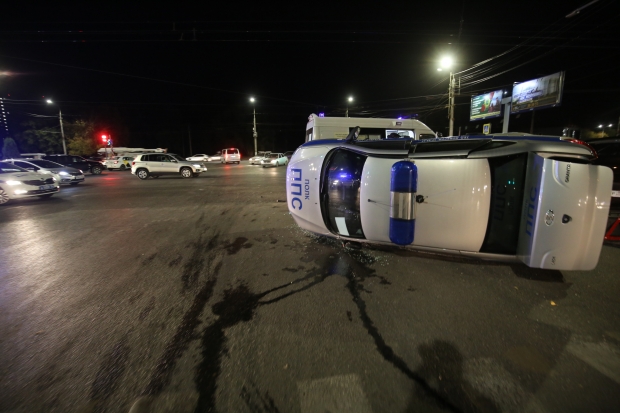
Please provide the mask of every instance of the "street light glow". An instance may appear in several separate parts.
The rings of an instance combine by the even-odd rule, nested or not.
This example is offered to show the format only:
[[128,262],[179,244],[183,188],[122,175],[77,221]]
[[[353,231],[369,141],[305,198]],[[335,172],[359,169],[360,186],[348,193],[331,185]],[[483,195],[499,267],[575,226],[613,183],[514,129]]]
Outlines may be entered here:
[[52,104],[54,102],[50,99],[48,99],[45,101],[49,104]]
[[348,101],[351,102],[353,101],[353,97],[349,96],[351,97],[348,97]]
[[255,101],[255,100],[252,96],[250,99],[250,102],[254,103]]
[[448,68],[452,66],[453,62],[452,58],[447,56],[441,59],[440,63],[442,68]]

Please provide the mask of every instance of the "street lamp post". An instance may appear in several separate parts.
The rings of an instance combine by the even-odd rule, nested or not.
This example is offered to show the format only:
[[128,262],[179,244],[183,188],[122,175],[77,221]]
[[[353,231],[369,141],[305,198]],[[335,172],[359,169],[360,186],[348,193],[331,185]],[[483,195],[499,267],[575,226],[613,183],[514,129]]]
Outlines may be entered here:
[[353,101],[353,97],[349,96],[347,100],[347,104],[346,113],[345,117],[350,117],[348,116],[349,110],[349,104]]
[[[453,136],[454,124],[454,118],[455,96],[455,76],[452,70],[450,70],[449,77],[449,85],[448,96],[449,100],[448,103],[449,125],[449,136]],[[447,57],[442,58],[440,63],[441,67],[436,70],[442,71],[442,68],[451,68],[453,62],[451,57]]]
[[[67,152],[65,138],[63,125],[61,107],[57,104],[59,111],[59,119],[61,132],[63,148],[63,152],[66,156]],[[47,104],[54,104],[54,102],[50,99],[46,99]]]
[[257,154],[257,132],[256,123],[255,108],[255,104],[254,106],[255,99],[251,96],[250,101],[253,105],[253,131],[254,147],[255,151],[254,156],[258,155]]

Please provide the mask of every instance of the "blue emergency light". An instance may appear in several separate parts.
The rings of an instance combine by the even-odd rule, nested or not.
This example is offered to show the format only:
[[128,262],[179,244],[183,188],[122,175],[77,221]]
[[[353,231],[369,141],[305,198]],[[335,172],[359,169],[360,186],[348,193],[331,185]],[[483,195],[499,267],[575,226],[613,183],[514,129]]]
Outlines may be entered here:
[[414,239],[415,221],[415,194],[417,191],[417,167],[412,161],[404,160],[395,163],[391,169],[391,202],[389,234],[390,240],[397,245],[408,245],[412,243]]

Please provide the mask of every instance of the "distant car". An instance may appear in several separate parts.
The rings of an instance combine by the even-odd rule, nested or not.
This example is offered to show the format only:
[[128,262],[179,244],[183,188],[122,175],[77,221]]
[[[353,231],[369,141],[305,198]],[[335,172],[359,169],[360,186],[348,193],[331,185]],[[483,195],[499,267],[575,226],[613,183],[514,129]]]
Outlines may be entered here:
[[85,180],[83,172],[77,169],[69,167],[50,161],[42,159],[8,159],[4,161],[13,164],[30,171],[45,175],[50,175],[54,177],[58,183],[76,185]]
[[271,153],[271,151],[258,151],[256,155],[250,158],[249,157],[249,161],[250,165],[259,165],[262,163],[260,163],[263,158]]
[[103,160],[101,163],[109,170],[119,169],[120,170],[127,170],[131,169],[131,162],[135,159],[131,156],[115,156],[111,158]]
[[210,162],[217,161],[221,161],[222,155],[221,157],[221,152],[219,152],[213,155],[208,156],[207,161]]
[[599,157],[592,164],[606,166],[612,169],[613,173],[613,182],[611,208],[616,212],[620,212],[620,137],[615,137],[613,138],[606,138],[589,140],[587,143],[596,149]]
[[143,180],[148,179],[149,176],[155,178],[165,175],[179,175],[183,178],[190,178],[199,176],[200,172],[204,172],[208,169],[203,165],[194,161],[186,161],[182,156],[168,153],[166,154],[156,153],[144,154],[136,155],[132,163],[131,173]]
[[598,262],[609,213],[613,175],[610,168],[589,164],[596,159],[596,150],[579,140],[564,141],[558,137],[511,134],[499,134],[414,140],[398,139],[380,141],[332,140],[309,141],[297,149],[287,169],[286,188],[289,211],[299,227],[315,233],[348,241],[389,245],[430,252],[509,262],[522,262],[531,267],[560,270],[592,270]]
[[189,161],[197,161],[204,162],[208,161],[209,156],[205,154],[196,154],[186,158],[188,162]]
[[83,157],[74,155],[47,155],[42,158],[54,162],[80,170],[84,172],[89,172],[92,174],[97,175],[101,174],[106,167],[99,162],[85,159]]
[[223,149],[221,155],[221,163],[235,163],[239,164],[241,159],[241,157],[239,149],[235,148],[226,148],[228,149]]
[[59,183],[50,175],[47,176],[29,171],[11,163],[7,162],[0,162],[0,205],[5,204],[14,199],[33,197],[48,198],[59,191]]
[[261,164],[263,168],[268,167],[286,166],[289,162],[288,158],[281,153],[270,153],[261,160]]

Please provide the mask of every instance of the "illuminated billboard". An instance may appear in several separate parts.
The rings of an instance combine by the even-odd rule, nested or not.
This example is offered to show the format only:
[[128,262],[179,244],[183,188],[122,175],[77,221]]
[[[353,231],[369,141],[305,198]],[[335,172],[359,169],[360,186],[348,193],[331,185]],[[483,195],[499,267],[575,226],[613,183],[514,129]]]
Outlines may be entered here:
[[501,102],[503,94],[503,90],[498,90],[496,91],[489,92],[480,95],[472,96],[470,110],[470,121],[492,118],[501,116]]
[[554,74],[528,81],[514,84],[512,94],[512,102],[511,113],[515,113],[533,110],[548,107],[558,106],[561,102],[564,80],[564,72],[559,72]]

